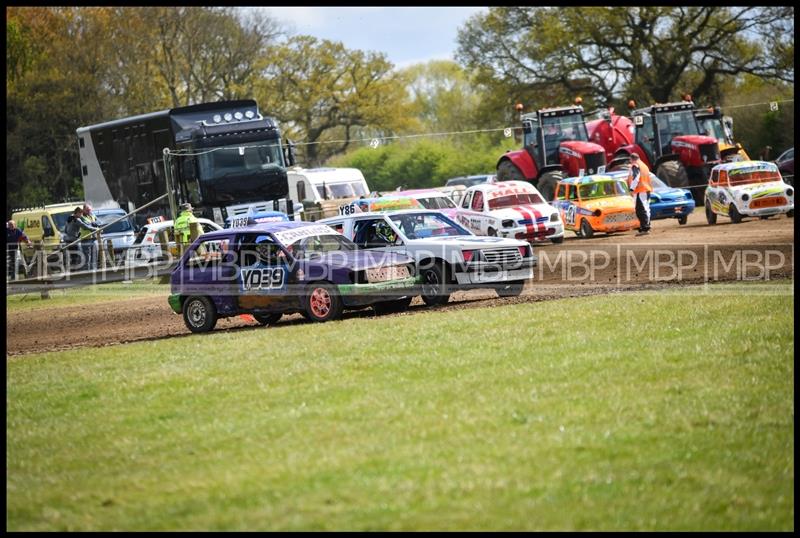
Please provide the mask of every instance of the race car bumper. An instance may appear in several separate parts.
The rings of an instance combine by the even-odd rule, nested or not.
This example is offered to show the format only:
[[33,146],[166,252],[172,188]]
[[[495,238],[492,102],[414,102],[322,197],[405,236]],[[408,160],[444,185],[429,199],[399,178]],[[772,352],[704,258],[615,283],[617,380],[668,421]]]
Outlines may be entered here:
[[539,261],[535,255],[523,259],[522,263],[511,266],[505,266],[483,262],[475,262],[466,265],[465,270],[454,273],[458,285],[463,286],[486,284],[491,284],[523,280],[527,280],[533,277],[533,269]]
[[756,217],[775,215],[786,213],[794,209],[793,201],[792,203],[784,205],[760,208],[755,209],[747,208],[738,209],[741,215],[745,216]]
[[564,236],[564,229],[561,222],[551,222],[547,221],[545,227],[534,231],[529,230],[529,226],[519,226],[511,228],[503,228],[498,232],[499,236],[532,242],[541,242],[559,238]]
[[669,218],[679,218],[690,215],[695,208],[695,203],[692,199],[691,201],[667,202],[650,205],[650,219],[655,220]]

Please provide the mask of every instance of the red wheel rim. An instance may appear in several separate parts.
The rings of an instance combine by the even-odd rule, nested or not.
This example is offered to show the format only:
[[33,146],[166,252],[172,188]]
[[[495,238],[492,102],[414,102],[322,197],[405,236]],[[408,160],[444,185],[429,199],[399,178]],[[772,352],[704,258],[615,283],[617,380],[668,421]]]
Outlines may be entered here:
[[330,312],[331,306],[331,296],[325,288],[315,288],[310,297],[310,307],[313,314],[318,317],[323,318]]

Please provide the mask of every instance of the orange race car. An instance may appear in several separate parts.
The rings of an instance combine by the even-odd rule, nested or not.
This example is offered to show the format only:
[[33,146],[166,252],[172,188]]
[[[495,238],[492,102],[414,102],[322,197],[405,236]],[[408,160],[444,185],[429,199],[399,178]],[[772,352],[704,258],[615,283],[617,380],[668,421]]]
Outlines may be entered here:
[[580,237],[592,237],[595,232],[613,233],[627,231],[639,227],[639,221],[635,212],[634,200],[630,194],[626,184],[623,180],[604,174],[596,174],[587,176],[567,178],[557,183],[555,198],[551,203],[560,213],[566,229],[572,230]]

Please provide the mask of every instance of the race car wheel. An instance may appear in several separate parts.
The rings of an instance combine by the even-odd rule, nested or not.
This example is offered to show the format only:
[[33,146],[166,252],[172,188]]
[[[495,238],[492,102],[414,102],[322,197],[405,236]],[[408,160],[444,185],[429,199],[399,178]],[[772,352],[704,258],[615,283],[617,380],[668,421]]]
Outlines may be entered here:
[[281,313],[271,313],[267,314],[253,314],[253,316],[260,325],[264,326],[272,326],[276,324],[281,319],[282,315]]
[[445,292],[446,284],[446,279],[445,272],[441,264],[437,263],[421,271],[422,285],[422,300],[429,306],[433,306],[445,304],[449,301],[450,294]]
[[792,209],[787,212],[786,215],[789,218],[793,218],[794,214],[794,210]]
[[202,296],[191,296],[184,301],[183,308],[183,315],[186,326],[192,333],[199,333],[211,331],[214,327],[217,321],[217,314],[215,306],[208,297]]
[[325,282],[311,284],[307,289],[305,297],[305,310],[310,320],[317,322],[323,322],[333,320],[340,318],[343,310],[343,304],[337,290],[332,284]]
[[497,232],[492,228],[490,226],[487,231],[487,235],[492,237],[496,237],[497,236]]
[[563,171],[557,170],[555,171],[551,171],[544,174],[539,178],[537,188],[548,203],[554,199],[555,190],[558,182],[564,179]]
[[554,238],[551,239],[552,243],[555,244],[559,244],[563,243],[564,239],[564,238],[563,234],[562,236]]
[[679,225],[683,225],[687,224],[688,220],[688,215],[686,215],[678,218],[678,221]]
[[731,220],[732,223],[740,223],[742,220],[742,215],[739,213],[734,204],[730,204],[729,209],[729,216]]
[[590,238],[594,236],[594,231],[591,225],[585,217],[581,222],[580,228],[581,232],[581,236],[585,238]]
[[656,175],[669,186],[675,188],[685,188],[689,182],[687,171],[680,161],[676,160],[672,160],[661,163],[656,170]]
[[377,315],[381,315],[386,314],[400,312],[408,308],[413,298],[409,296],[401,299],[387,301],[383,301],[373,304],[373,309]]
[[708,225],[715,225],[717,221],[717,216],[711,208],[710,202],[706,198],[705,203],[705,212]]
[[507,160],[501,162],[497,169],[497,181],[505,181],[512,180],[525,181],[527,180],[517,166],[516,166],[511,162]]
[[523,279],[522,281],[518,281],[507,283],[504,285],[499,285],[494,289],[499,297],[515,297],[520,295],[524,288],[525,282]]

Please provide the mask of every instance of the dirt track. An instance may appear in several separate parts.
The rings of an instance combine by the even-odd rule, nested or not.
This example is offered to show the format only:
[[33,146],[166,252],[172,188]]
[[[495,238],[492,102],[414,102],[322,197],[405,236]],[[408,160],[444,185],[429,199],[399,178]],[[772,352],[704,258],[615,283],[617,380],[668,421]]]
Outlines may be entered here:
[[[638,237],[632,232],[581,240],[568,231],[566,241],[560,245],[544,244],[536,247],[539,263],[533,279],[520,297],[499,300],[491,289],[453,293],[450,304],[437,308],[443,310],[484,307],[650,288],[659,288],[718,281],[793,277],[794,220],[781,215],[767,220],[749,219],[735,226],[723,217],[717,226],[707,226],[701,209],[692,214],[687,225],[680,227],[675,219],[655,221],[650,235]],[[41,308],[13,313],[7,323],[7,355],[13,355],[163,338],[190,334],[180,317],[170,310],[165,296],[97,304],[81,310],[65,307]],[[245,330],[258,325],[238,317],[219,320],[216,330]],[[429,311],[416,297],[410,308],[399,316]],[[299,314],[283,317],[280,326],[306,322]],[[346,313],[344,317],[372,317],[372,309]]]

